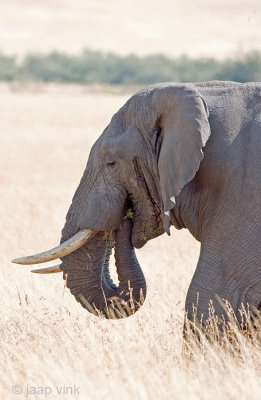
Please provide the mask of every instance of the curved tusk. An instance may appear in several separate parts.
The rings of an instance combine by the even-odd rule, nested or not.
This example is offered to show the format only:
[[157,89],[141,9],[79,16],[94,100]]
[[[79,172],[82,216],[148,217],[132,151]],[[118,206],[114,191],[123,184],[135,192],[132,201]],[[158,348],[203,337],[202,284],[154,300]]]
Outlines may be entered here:
[[50,274],[54,273],[63,272],[60,268],[60,265],[62,264],[59,264],[54,266],[43,268],[31,270],[32,273],[45,274]]
[[27,265],[34,264],[42,263],[46,262],[63,257],[71,253],[79,248],[88,240],[98,232],[93,231],[89,229],[82,229],[77,233],[69,239],[58,246],[47,251],[33,255],[14,259],[11,261],[14,263]]

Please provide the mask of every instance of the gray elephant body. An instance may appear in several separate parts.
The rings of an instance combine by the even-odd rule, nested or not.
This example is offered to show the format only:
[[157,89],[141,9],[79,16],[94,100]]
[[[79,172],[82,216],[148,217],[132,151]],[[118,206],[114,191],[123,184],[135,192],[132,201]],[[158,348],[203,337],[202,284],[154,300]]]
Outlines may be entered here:
[[[169,231],[169,225],[173,224],[178,229],[187,228],[195,238],[201,242],[200,258],[187,294],[186,307],[189,318],[193,318],[192,307],[197,304],[198,319],[203,314],[205,319],[208,315],[209,300],[213,301],[217,313],[220,317],[224,311],[218,299],[228,300],[237,316],[242,303],[258,308],[261,301],[261,104],[261,84],[239,84],[231,82],[210,82],[183,85],[170,83],[155,85],[137,93],[120,109],[93,147],[84,175],[73,199],[62,235],[62,243],[81,228],[90,228],[100,233],[80,249],[61,260],[68,287],[85,308],[82,295],[93,305],[103,310],[113,293],[122,296],[112,285],[109,278],[105,279],[106,272],[104,232],[117,231],[123,222],[126,209],[131,206],[135,214],[132,226],[125,230],[129,240],[127,255],[131,259],[133,255],[130,242],[137,248],[141,247],[149,240]],[[131,269],[138,271],[136,259],[128,265],[127,259],[122,271],[121,286],[127,288],[127,282],[134,285],[137,301],[140,287],[145,290],[143,273],[132,274]],[[119,252],[124,253],[124,245]]]
[[192,314],[191,305],[199,303],[198,308],[198,318],[201,314],[208,315],[209,300],[213,300],[215,309],[218,315],[225,314],[219,299],[228,300],[240,320],[238,309],[247,304],[256,308],[261,304],[261,153],[261,86],[252,84],[224,84],[218,85],[214,84],[209,86],[199,85],[199,91],[208,104],[211,134],[204,150],[204,158],[194,179],[183,189],[178,197],[176,206],[173,210],[177,222],[176,227],[187,227],[195,238],[201,242],[201,249],[199,261],[187,295],[186,309]]

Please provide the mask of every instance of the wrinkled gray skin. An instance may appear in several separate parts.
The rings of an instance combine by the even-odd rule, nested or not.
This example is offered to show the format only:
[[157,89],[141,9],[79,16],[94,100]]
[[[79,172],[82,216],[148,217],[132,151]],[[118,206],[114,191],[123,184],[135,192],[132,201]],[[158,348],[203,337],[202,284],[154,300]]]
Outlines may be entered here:
[[[213,300],[216,313],[220,316],[225,313],[217,298],[229,300],[237,316],[242,303],[258,308],[261,299],[261,84],[239,84],[231,82],[207,82],[209,83],[183,84],[164,83],[152,86],[137,93],[113,116],[111,122],[92,148],[85,172],[73,199],[62,234],[61,243],[82,228],[91,228],[99,233],[82,248],[63,258],[62,268],[67,278],[67,285],[80,303],[87,308],[84,299],[105,314],[113,296],[128,302],[130,285],[133,289],[136,312],[140,305],[140,288],[146,295],[146,284],[132,246],[140,248],[149,240],[169,231],[170,223],[178,229],[187,228],[196,239],[201,242],[201,251],[197,267],[187,294],[186,307],[189,319],[193,319],[192,306],[198,303],[197,317],[208,316],[209,301]],[[105,234],[108,230],[114,232],[116,260],[120,283],[118,289],[110,280],[108,272],[109,244]],[[124,219],[126,208],[131,206],[134,212],[134,221]],[[123,316],[116,312],[116,318]]]

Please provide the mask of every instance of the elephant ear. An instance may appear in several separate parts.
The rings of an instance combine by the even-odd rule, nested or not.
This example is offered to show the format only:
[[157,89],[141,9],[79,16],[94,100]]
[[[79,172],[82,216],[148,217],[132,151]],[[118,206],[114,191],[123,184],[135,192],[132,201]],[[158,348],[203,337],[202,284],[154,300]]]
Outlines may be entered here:
[[164,226],[165,230],[169,235],[170,211],[175,205],[175,199],[179,194],[182,188],[193,179],[199,168],[200,163],[203,158],[203,153],[202,149],[205,145],[210,135],[210,128],[208,120],[208,112],[206,103],[202,97],[193,85],[170,85],[156,88],[152,97],[152,106],[157,111],[162,138],[161,139],[162,143],[158,157],[158,167],[164,215]]

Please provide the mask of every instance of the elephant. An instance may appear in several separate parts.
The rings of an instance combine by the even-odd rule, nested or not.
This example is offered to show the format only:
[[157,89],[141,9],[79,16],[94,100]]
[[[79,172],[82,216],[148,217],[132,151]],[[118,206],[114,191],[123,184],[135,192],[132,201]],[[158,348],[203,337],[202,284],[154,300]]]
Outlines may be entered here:
[[[92,147],[85,171],[71,203],[61,237],[61,244],[56,248],[37,255],[19,258],[13,261],[24,264],[36,263],[61,258],[62,264],[57,267],[46,268],[44,272],[62,271],[67,286],[78,302],[91,313],[109,318],[120,318],[134,314],[142,305],[146,296],[146,281],[134,252],[150,240],[164,233],[170,234],[171,224],[177,229],[186,228],[201,244],[199,260],[186,296],[185,309],[191,322],[195,317],[205,320],[208,316],[209,304],[211,300],[217,316],[222,318],[224,311],[221,299],[229,302],[237,318],[240,319],[239,307],[249,305],[253,310],[261,309],[261,100],[261,84],[218,81],[201,83],[162,83],[150,86],[134,94],[112,118],[110,123]],[[114,247],[119,286],[115,285],[110,277],[109,260]]]

